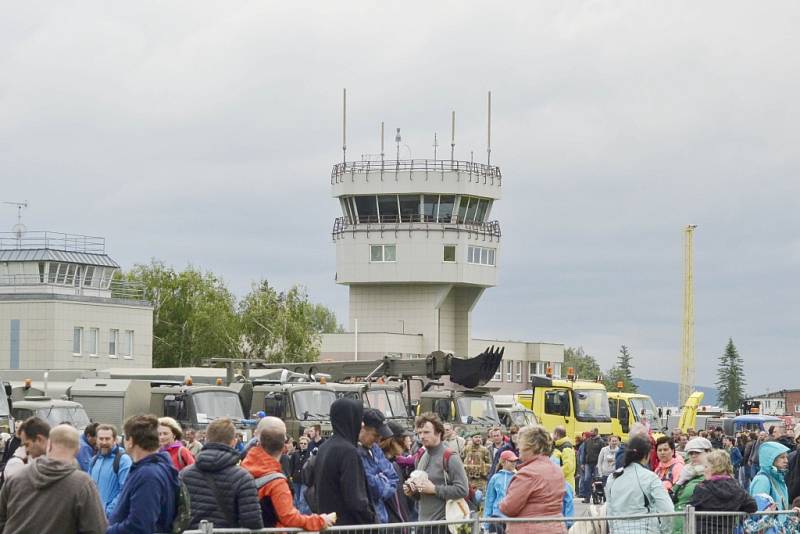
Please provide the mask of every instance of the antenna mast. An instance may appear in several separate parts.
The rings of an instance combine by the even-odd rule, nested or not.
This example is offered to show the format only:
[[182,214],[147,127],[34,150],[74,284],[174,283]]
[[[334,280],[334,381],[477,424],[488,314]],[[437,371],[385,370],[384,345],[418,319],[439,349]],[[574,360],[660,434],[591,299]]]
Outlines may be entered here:
[[437,134],[435,131],[434,136],[434,142],[433,146],[434,150],[434,161],[438,160],[437,159],[437,150],[439,145],[438,143]]
[[681,407],[691,394],[694,387],[695,373],[694,342],[694,307],[693,284],[693,232],[698,225],[687,225],[684,232],[684,295],[683,318],[683,341],[681,367],[681,375],[679,389],[679,402]]
[[395,139],[396,143],[396,148],[397,152],[396,153],[396,158],[398,162],[400,159],[399,155],[400,149],[401,137],[400,132],[400,128],[396,128],[396,135]]
[[487,134],[487,165],[490,165],[491,159],[491,90],[488,93],[488,111]]
[[383,163],[385,154],[384,149],[384,123],[382,120],[381,125],[381,160]]
[[343,163],[346,163],[346,111],[347,109],[346,88],[343,88],[343,116],[342,135],[343,143],[342,147],[343,155]]
[[26,229],[25,225],[22,222],[22,209],[28,207],[28,200],[22,202],[6,201],[2,201],[3,204],[14,206],[17,208],[17,223],[12,228],[12,232],[15,234],[18,241],[21,240],[22,236]]
[[451,163],[454,158],[455,136],[455,112],[453,109],[451,117],[451,152],[450,156]]

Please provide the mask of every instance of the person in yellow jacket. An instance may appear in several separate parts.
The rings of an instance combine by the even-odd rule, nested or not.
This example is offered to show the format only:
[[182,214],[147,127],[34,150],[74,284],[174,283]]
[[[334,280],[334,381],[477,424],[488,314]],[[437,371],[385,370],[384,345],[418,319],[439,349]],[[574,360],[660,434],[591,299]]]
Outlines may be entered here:
[[554,442],[553,452],[551,458],[562,470],[567,483],[575,490],[576,460],[576,455],[574,447],[567,437],[566,430],[563,426],[559,426],[554,429],[552,435]]

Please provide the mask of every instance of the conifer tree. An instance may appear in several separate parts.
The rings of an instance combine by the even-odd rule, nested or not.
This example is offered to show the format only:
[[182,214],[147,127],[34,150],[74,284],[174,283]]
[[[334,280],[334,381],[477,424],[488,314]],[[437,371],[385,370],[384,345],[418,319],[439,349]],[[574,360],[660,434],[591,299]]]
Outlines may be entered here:
[[720,404],[730,411],[735,411],[739,409],[744,398],[745,394],[744,389],[746,384],[744,375],[743,360],[739,354],[731,338],[730,337],[724,353],[719,359],[716,387],[717,386]]

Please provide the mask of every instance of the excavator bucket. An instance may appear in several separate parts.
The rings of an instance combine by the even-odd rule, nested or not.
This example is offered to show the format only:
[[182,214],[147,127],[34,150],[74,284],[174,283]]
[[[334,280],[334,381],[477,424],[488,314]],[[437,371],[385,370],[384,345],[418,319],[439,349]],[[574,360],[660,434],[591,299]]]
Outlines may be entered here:
[[452,358],[451,365],[450,380],[455,383],[468,388],[476,388],[484,385],[493,378],[501,364],[504,351],[504,348],[496,348],[493,345],[477,356],[470,359]]

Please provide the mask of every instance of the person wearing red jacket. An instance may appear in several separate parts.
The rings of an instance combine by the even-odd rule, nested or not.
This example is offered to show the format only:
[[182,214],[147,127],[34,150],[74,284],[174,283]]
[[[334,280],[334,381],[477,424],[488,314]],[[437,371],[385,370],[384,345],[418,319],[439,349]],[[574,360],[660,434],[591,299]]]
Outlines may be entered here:
[[255,480],[262,512],[262,517],[265,528],[300,528],[306,531],[316,532],[335,524],[337,514],[322,514],[302,515],[295,506],[288,481],[281,468],[280,461],[286,437],[286,428],[283,421],[274,417],[267,417],[259,423],[262,429],[259,439],[259,445],[252,447],[243,461],[241,466],[250,472]]

